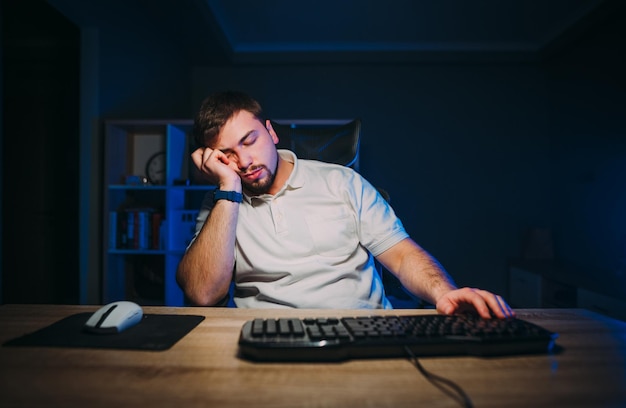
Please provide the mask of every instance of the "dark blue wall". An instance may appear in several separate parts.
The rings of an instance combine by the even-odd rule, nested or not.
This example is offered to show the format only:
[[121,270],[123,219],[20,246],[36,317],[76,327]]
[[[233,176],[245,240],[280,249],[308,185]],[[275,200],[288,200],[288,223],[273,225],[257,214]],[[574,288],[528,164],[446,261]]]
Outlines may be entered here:
[[124,24],[112,19],[111,25],[101,28],[99,34],[99,105],[102,119],[121,118],[146,119],[191,118],[190,100],[190,82],[192,68],[176,46],[166,31],[156,29],[146,30],[140,21]]
[[389,190],[394,207],[412,236],[442,262],[460,284],[480,286],[506,294],[508,259],[521,256],[523,231],[532,227],[552,229],[555,253],[574,277],[603,282],[595,276],[613,276],[605,285],[613,291],[625,268],[626,227],[624,217],[626,157],[624,111],[624,73],[623,16],[617,16],[562,53],[540,63],[518,64],[279,65],[233,67],[217,66],[189,67],[165,35],[147,36],[139,32],[118,32],[114,26],[101,32],[100,104],[102,117],[151,118],[191,117],[205,95],[213,91],[230,88],[242,89],[259,98],[272,118],[361,118],[363,122],[361,172],[376,185]]
[[555,247],[558,257],[583,285],[612,294],[623,299],[626,295],[626,50],[625,42],[626,30],[623,17],[615,16],[611,22],[587,36],[572,50],[546,67],[551,102],[549,127],[552,138],[551,158],[552,168],[552,223],[555,236]]

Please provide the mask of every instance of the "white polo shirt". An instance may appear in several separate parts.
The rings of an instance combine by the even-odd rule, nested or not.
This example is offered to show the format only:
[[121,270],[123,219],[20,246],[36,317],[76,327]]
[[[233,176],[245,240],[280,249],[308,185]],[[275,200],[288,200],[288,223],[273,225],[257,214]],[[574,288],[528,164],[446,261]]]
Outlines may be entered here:
[[[392,209],[371,184],[350,168],[318,161],[298,159],[290,150],[279,150],[280,157],[294,164],[292,174],[277,195],[244,196],[244,201],[240,206],[236,237],[234,278],[236,286],[234,301],[237,307],[262,308],[392,308],[385,296],[381,278],[376,269],[373,258],[409,236]],[[212,194],[207,194],[197,219],[196,234],[200,230],[213,205]]]

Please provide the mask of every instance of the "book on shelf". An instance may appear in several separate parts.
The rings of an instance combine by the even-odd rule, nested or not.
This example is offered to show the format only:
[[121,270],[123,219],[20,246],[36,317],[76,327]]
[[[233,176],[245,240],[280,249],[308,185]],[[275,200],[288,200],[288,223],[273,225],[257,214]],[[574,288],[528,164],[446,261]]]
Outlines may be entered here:
[[111,211],[109,215],[109,248],[114,249],[155,250],[162,249],[161,240],[161,225],[164,219],[163,213],[154,208],[144,207],[138,208],[128,208],[117,211]]

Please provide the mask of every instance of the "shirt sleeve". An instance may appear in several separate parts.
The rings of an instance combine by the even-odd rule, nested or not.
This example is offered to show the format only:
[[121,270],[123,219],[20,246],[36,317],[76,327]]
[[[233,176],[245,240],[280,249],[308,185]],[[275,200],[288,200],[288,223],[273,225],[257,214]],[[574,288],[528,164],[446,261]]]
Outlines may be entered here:
[[353,203],[357,219],[359,239],[361,243],[372,255],[377,256],[409,236],[405,230],[402,223],[390,205],[382,196],[376,188],[358,173],[354,172],[347,189],[350,196],[349,198]]

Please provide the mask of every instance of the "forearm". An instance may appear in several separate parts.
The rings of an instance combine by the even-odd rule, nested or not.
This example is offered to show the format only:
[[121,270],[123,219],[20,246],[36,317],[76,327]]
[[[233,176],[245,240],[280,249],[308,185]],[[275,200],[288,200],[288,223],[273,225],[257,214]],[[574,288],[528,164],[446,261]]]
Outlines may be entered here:
[[426,253],[418,256],[411,255],[402,263],[400,275],[400,280],[407,289],[422,299],[434,305],[435,305],[440,298],[448,292],[457,288],[452,279],[436,260]]
[[222,299],[227,293],[231,282],[234,265],[234,251],[236,228],[240,204],[225,200],[221,200],[216,203],[195,240],[183,257],[178,267],[176,280],[192,303],[199,305],[213,305]]
[[434,258],[411,239],[405,239],[389,250],[377,257],[391,272],[395,274],[406,289],[420,298],[434,304],[445,294],[457,288],[452,279],[445,270]]

